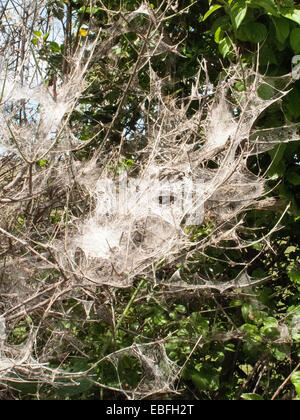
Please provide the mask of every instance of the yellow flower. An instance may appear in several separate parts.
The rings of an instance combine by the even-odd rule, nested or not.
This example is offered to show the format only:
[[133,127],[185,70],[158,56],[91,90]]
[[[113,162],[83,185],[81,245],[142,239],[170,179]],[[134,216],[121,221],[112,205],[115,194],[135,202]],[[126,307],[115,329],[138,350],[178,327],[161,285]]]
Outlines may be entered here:
[[86,29],[82,28],[80,28],[79,33],[80,36],[83,37],[87,36],[88,32]]

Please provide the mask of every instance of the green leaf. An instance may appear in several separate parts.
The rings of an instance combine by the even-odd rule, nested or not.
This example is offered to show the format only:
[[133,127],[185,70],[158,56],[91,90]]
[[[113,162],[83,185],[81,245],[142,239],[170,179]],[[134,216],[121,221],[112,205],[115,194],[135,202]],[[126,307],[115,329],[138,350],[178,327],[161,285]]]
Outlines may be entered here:
[[237,38],[242,41],[246,42],[259,43],[263,42],[266,38],[268,33],[266,26],[264,24],[256,22],[250,22],[246,24],[244,24],[238,29],[237,34]]
[[[241,325],[240,330],[246,334],[247,338],[247,344],[252,345],[253,343],[253,345],[261,343],[263,339],[262,338],[260,334],[261,334],[257,326],[256,325],[247,323],[248,324]],[[253,312],[249,312],[249,321],[253,321],[256,315],[257,315],[254,310]],[[263,319],[262,316],[259,320],[258,318],[259,323],[261,323]],[[242,311],[243,313],[243,309],[242,307]]]
[[225,58],[233,49],[233,48],[232,44],[231,39],[227,36],[221,40],[219,44],[219,50],[223,57]]
[[[243,324],[240,328],[241,331],[246,333],[251,336],[254,337],[258,334],[258,328],[256,325],[250,324]],[[246,305],[245,304],[242,308],[242,311],[243,317],[248,318],[248,316],[249,310],[248,310],[245,315],[245,309]],[[247,306],[250,306],[248,303]]]
[[297,172],[293,171],[289,171],[287,174],[287,177],[286,177],[288,181],[289,182],[293,185],[295,186],[299,186],[300,184],[300,176]]
[[237,298],[238,299],[234,299],[230,302],[230,306],[233,307],[238,307],[242,306],[243,303],[242,300]]
[[245,87],[244,83],[239,81],[240,82],[238,82],[234,85],[234,89],[239,92],[241,92],[245,91]]
[[249,4],[252,6],[261,7],[265,9],[265,11],[269,13],[274,16],[278,16],[278,10],[274,0],[249,0]]
[[290,357],[290,347],[286,344],[278,344],[272,343],[271,350],[272,355],[279,361],[282,361]]
[[80,378],[76,378],[75,383],[76,381],[77,385],[68,385],[61,387],[56,391],[58,395],[63,397],[70,396],[74,396],[84,392],[90,389],[93,385],[87,378],[83,377],[82,378],[78,377]]
[[[253,309],[251,304],[247,303],[246,303],[242,306],[241,310],[243,318],[244,318],[245,322],[249,322],[249,321],[253,320],[252,311]],[[251,331],[252,333],[252,327],[254,326],[248,326],[248,324],[246,324],[243,326],[246,331],[249,332]],[[257,330],[256,328],[255,326],[255,330]]]
[[216,43],[219,44],[223,38],[224,37],[224,33],[221,27],[218,27],[215,33],[214,38]]
[[219,17],[213,22],[210,32],[214,32],[218,29],[217,28],[221,27],[222,31],[231,31],[232,29],[232,24],[229,16],[228,15],[224,15]]
[[219,386],[219,374],[215,368],[207,366],[200,368],[199,374],[198,372],[191,375],[191,378],[197,388],[202,391],[214,391],[218,390]]
[[254,278],[258,278],[258,279],[267,277],[267,275],[266,271],[261,268],[258,268],[252,271],[252,275]]
[[273,97],[275,92],[273,87],[268,84],[264,84],[260,85],[257,91],[259,97],[265,100],[269,100]]
[[241,3],[235,3],[230,12],[231,20],[235,29],[237,30],[241,24],[245,17],[247,12],[247,6],[243,1],[242,5]]
[[276,168],[272,168],[268,171],[268,175],[270,180],[276,180],[280,178],[283,174],[285,170],[285,166],[284,162],[281,162]]
[[300,53],[300,28],[295,28],[291,31],[290,38],[290,44],[295,53]]
[[265,337],[266,337],[270,339],[277,339],[280,335],[280,333],[277,327],[267,326],[263,326],[260,330],[261,334]]
[[300,88],[296,86],[295,86],[293,90],[286,96],[284,104],[285,106],[286,111],[288,112],[288,116],[291,120],[295,119],[295,120],[299,118],[300,116],[299,98],[300,92]]
[[263,400],[265,399],[261,396],[257,394],[253,393],[244,393],[240,396],[245,400]]
[[248,2],[252,5],[251,6],[261,7],[264,8],[266,12],[270,13],[271,15],[276,16],[278,15],[278,10],[274,0],[251,0]]
[[299,24],[300,26],[300,10],[289,8],[280,8],[280,11],[281,15],[288,19],[293,21]]
[[289,257],[291,256],[289,255],[297,251],[297,248],[294,246],[289,246],[285,249],[284,254],[287,255]]
[[276,36],[279,42],[283,44],[285,42],[289,35],[290,31],[290,25],[288,21],[284,19],[280,18],[273,17],[272,20],[276,30]]
[[202,20],[203,21],[204,21],[213,13],[217,10],[221,8],[222,7],[224,6],[219,5],[215,5],[211,7],[205,14]]
[[56,42],[52,41],[48,43],[50,44],[49,45],[54,53],[56,53],[60,52],[60,48],[58,44]]
[[275,165],[280,161],[281,161],[284,155],[286,148],[286,144],[280,144],[270,151],[268,153],[272,159],[273,165]]
[[295,388],[297,393],[298,397],[300,397],[300,370],[294,372],[292,376],[291,377],[291,381]]
[[300,270],[296,269],[297,268],[292,268],[288,273],[288,275],[291,281],[296,282],[294,283],[300,284]]
[[254,360],[258,358],[262,350],[262,348],[261,344],[252,340],[251,341],[249,340],[244,343],[242,348],[245,353],[252,359]]
[[190,316],[189,318],[193,327],[194,328],[202,335],[204,336],[205,335],[209,332],[209,321],[202,316],[199,312],[193,312]]
[[274,51],[274,48],[267,44],[267,43],[263,45],[260,51],[259,57],[261,66],[262,65],[266,65],[267,66],[271,64],[278,64],[277,58]]
[[175,307],[175,311],[180,313],[181,314],[185,314],[187,312],[185,306],[183,305],[176,305]]
[[[29,395],[30,394],[34,394],[37,392],[38,386],[36,383],[27,382],[25,379],[24,382],[13,382],[13,388],[21,392],[21,393]],[[21,379],[19,378],[18,378],[19,380]]]
[[37,37],[41,37],[42,36],[42,32],[40,31],[33,31],[33,34]]
[[264,325],[268,327],[276,327],[278,326],[278,322],[276,318],[272,317],[267,317],[264,321]]

